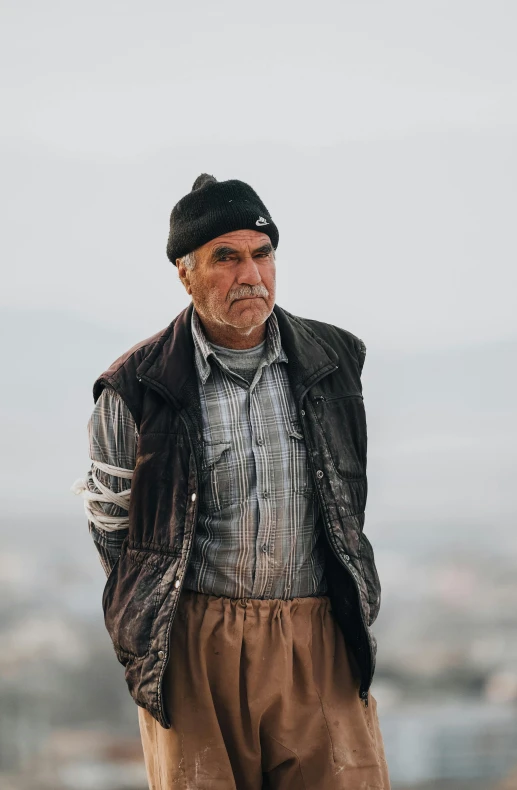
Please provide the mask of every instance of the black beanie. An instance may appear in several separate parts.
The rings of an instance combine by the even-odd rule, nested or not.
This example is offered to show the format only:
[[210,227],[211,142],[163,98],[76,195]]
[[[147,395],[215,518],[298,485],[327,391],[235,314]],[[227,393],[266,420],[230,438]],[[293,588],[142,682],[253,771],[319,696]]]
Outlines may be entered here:
[[254,190],[247,184],[239,180],[230,180],[219,182],[211,175],[201,174],[193,184],[192,191],[181,199],[173,208],[170,218],[170,230],[167,247],[167,255],[170,261],[176,265],[176,259],[184,256],[213,239],[223,234],[238,230],[249,229],[263,232],[269,236],[274,249],[278,247],[279,233],[264,204]]

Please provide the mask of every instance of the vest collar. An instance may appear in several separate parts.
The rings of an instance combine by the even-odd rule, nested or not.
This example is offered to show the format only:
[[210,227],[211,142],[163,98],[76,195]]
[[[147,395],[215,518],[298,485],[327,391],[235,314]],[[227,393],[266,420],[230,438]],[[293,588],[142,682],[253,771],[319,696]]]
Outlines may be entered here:
[[[153,381],[158,389],[165,389],[172,400],[177,406],[187,408],[192,405],[192,397],[197,388],[194,355],[195,351],[191,328],[193,305],[192,301],[173,321],[144,358],[137,370],[137,377]],[[274,311],[278,321],[282,346],[285,350],[288,360],[288,375],[297,402],[312,384],[338,367],[338,356],[331,346],[315,334],[304,321],[275,304]]]
[[295,316],[279,306],[275,304],[274,311],[277,317],[283,346],[288,356],[288,374],[294,397],[298,402],[313,384],[324,376],[338,368],[338,355],[328,343],[313,332],[306,321]]

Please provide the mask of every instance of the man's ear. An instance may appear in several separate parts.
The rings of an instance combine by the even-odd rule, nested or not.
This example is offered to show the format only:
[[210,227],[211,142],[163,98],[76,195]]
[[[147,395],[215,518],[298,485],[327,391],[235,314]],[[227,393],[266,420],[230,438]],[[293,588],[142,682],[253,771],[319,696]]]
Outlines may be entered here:
[[189,295],[192,293],[190,283],[190,270],[183,264],[179,258],[176,261],[176,266],[178,271],[178,275],[182,283],[186,290]]

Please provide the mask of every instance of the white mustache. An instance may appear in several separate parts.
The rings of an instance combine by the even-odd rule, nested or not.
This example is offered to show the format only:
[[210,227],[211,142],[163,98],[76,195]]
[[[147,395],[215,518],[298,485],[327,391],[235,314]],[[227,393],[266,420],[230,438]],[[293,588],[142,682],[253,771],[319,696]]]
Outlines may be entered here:
[[256,286],[243,286],[239,288],[233,290],[229,295],[230,300],[240,299],[247,297],[263,297],[267,298],[269,296],[269,292],[264,285],[258,285]]

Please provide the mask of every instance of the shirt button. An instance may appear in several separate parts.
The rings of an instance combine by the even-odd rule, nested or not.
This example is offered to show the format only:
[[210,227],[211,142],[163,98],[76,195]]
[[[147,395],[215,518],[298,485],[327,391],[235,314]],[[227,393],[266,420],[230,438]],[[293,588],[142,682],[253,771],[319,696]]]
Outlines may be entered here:
[[165,656],[165,655],[164,651],[160,651],[162,650],[158,651],[157,655],[160,660],[163,660]]
[[265,490],[264,492],[263,490],[263,496],[266,500],[269,496],[269,491]]
[[191,498],[192,502],[195,502],[197,496],[195,492],[193,494],[192,492]]
[[321,478],[325,475],[324,474],[322,470],[317,470],[316,474],[318,478],[322,479]]
[[177,579],[174,584],[174,586],[177,590],[180,587],[181,583],[180,579]]
[[262,546],[262,550],[265,554],[268,550],[268,544],[263,544]]
[[303,410],[302,409],[300,413],[302,417],[305,416],[305,411]]
[[344,557],[345,561],[347,561],[347,563],[350,559],[349,555],[345,554]]
[[258,437],[260,438],[257,438],[257,444],[259,445],[263,445],[264,443],[264,439],[262,437]]

